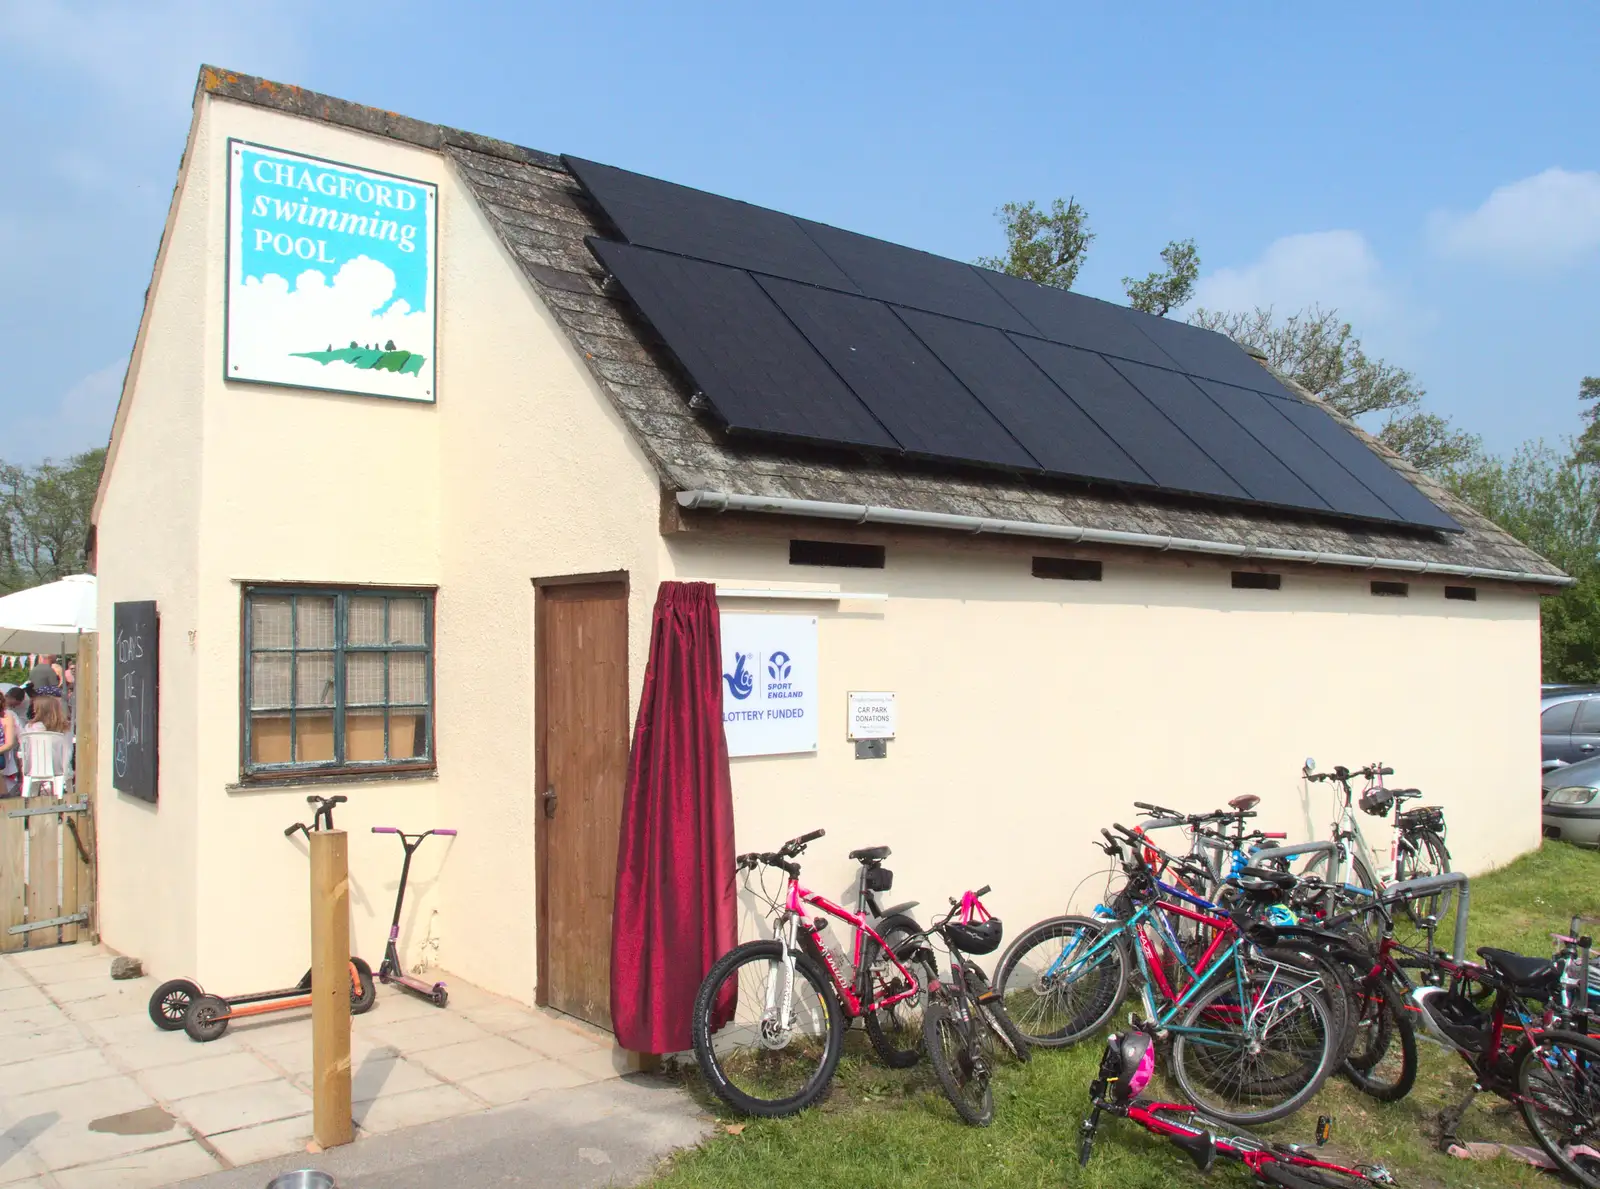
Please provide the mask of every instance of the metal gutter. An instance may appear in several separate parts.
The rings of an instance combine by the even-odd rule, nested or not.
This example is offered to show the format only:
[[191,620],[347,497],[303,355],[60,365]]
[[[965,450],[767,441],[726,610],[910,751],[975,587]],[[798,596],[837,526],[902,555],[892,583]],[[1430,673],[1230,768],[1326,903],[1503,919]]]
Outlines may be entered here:
[[1275,561],[1499,581],[1531,583],[1564,588],[1576,584],[1572,577],[1407,559],[1267,547],[1068,525],[1059,525],[903,509],[786,498],[752,496],[704,490],[685,490],[676,493],[677,503],[686,510],[749,512],[839,520],[862,524],[877,524],[1039,538],[1075,543],[1099,544],[1216,555],[1255,561]]

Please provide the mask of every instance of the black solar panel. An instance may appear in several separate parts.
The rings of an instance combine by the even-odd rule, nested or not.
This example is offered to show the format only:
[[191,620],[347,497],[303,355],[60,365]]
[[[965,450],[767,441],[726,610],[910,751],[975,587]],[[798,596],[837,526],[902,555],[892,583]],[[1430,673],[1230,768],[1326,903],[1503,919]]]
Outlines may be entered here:
[[1182,374],[1129,361],[1113,360],[1113,365],[1254,500],[1287,506],[1327,509],[1327,505],[1278,458]]
[[943,314],[1007,330],[1030,332],[1032,327],[982,279],[979,270],[967,264],[807,220],[796,221],[867,296],[896,304]]
[[590,246],[665,341],[717,412],[731,428],[820,441],[897,450],[897,443],[822,359],[748,272],[608,241],[590,240]]
[[979,275],[1027,319],[1037,334],[1052,341],[1144,363],[1175,369],[1179,366],[1129,319],[1130,310],[1104,301],[988,270],[979,270]]
[[1394,513],[1330,455],[1303,433],[1281,410],[1282,402],[1256,392],[1204,379],[1196,379],[1197,383],[1230,415],[1295,472],[1322,500],[1329,508],[1378,519],[1392,519]]
[[1094,353],[1041,340],[1016,336],[1014,342],[1161,487],[1185,492],[1218,495],[1236,499],[1250,499],[1248,493],[1241,488],[1104,358]]
[[1303,431],[1390,508],[1399,519],[1450,531],[1462,531],[1461,526],[1426,498],[1386,463],[1354,437],[1322,410],[1300,400],[1284,400],[1274,404]]
[[776,211],[577,158],[564,157],[567,164],[630,243],[848,291],[855,287],[791,216]]
[[909,330],[886,304],[857,296],[838,293],[777,278],[757,278],[764,289],[907,452],[933,457],[952,458],[1032,470],[1039,464]]
[[589,161],[567,157],[567,164],[629,243],[589,242],[731,430],[1183,493],[1447,531],[1461,529],[1396,470],[1317,406],[1301,400],[1232,341],[1214,332]]
[[1154,482],[1104,431],[1075,404],[1000,330],[916,310],[896,309],[900,317],[929,348],[1011,433],[1019,441],[1025,442],[1044,469],[1058,474],[1144,485]]

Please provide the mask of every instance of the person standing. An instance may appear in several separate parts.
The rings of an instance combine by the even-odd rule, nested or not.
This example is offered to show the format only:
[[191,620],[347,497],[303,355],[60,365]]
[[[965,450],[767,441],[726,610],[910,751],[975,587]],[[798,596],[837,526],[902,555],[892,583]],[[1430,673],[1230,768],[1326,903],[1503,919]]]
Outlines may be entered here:
[[15,796],[19,791],[18,784],[20,780],[19,749],[22,724],[16,709],[21,703],[23,697],[20,688],[12,688],[0,700],[0,796]]

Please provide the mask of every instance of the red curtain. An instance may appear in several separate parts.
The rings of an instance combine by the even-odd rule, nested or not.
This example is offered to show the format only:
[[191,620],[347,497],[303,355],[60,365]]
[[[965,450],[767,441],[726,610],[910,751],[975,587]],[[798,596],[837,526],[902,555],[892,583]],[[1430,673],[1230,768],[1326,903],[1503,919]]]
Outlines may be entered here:
[[691,1048],[691,1012],[698,987],[713,962],[737,943],[736,896],[733,878],[734,838],[729,762],[723,727],[719,612],[712,583],[661,583],[653,616],[650,654],[635,728],[622,813],[614,907],[611,973],[611,1013],[618,1044],[629,1050],[660,1055]]

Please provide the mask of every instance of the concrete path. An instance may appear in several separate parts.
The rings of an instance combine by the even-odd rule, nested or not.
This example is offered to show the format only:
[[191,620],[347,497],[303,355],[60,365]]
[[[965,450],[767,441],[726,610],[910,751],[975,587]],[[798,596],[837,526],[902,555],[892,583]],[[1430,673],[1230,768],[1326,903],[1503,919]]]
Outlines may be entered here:
[[669,1083],[641,1074],[564,1090],[545,1091],[520,1104],[391,1133],[314,1156],[283,1158],[182,1183],[186,1189],[265,1189],[275,1174],[297,1168],[317,1168],[334,1176],[340,1189],[564,1189],[631,1184],[646,1177],[669,1151],[699,1142],[713,1126],[691,1099]]
[[[310,1134],[310,1022],[308,1010],[241,1021],[219,1040],[204,1045],[155,1028],[146,1014],[154,979],[114,982],[108,977],[112,954],[98,947],[68,946],[0,956],[0,1186],[46,1189],[145,1189],[305,1150]],[[360,1149],[377,1136],[449,1119],[618,1078],[630,1065],[608,1034],[450,980],[451,1002],[443,1011],[400,990],[379,986],[375,1008],[353,1021],[354,1112]],[[482,1142],[493,1148],[492,1127]]]

